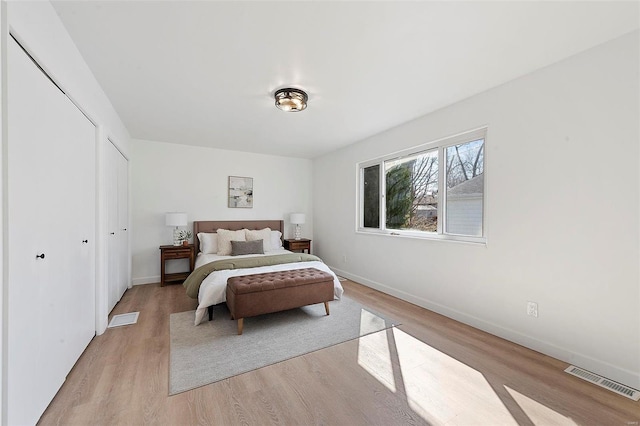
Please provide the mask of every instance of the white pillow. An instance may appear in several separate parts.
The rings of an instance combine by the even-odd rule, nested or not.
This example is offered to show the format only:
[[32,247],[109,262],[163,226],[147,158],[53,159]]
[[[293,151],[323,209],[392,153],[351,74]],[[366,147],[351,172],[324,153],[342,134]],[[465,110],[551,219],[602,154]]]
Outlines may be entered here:
[[282,247],[282,241],[281,236],[282,238],[282,233],[279,231],[272,230],[271,233],[271,244],[272,250],[276,250]]
[[200,252],[207,254],[216,254],[218,250],[218,235],[215,233],[198,233],[197,235],[199,242]]
[[231,241],[246,241],[245,234],[245,230],[241,230],[233,231],[222,229],[217,229],[218,241],[218,248],[217,255],[231,255],[232,249]]
[[265,228],[260,230],[251,230],[245,229],[246,241],[250,241],[263,240],[263,250],[268,251],[272,249],[271,236],[271,228]]

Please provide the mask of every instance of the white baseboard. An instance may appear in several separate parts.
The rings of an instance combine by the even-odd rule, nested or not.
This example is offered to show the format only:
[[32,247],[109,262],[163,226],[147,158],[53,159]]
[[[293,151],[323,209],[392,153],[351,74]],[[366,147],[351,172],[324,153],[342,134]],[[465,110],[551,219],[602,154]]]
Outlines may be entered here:
[[527,335],[515,330],[499,325],[448,307],[388,286],[334,267],[329,266],[335,273],[356,282],[440,314],[494,335],[563,361],[604,376],[608,378],[636,389],[640,389],[640,374],[585,355],[558,346]]
[[157,276],[146,277],[134,278],[132,280],[132,284],[135,285],[139,285],[155,283],[159,283],[160,281],[160,277],[159,275]]

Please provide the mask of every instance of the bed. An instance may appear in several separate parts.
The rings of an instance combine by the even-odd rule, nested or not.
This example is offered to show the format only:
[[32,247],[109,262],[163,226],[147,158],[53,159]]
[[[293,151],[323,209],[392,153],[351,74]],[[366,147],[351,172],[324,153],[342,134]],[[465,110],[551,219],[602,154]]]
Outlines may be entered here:
[[[318,257],[308,254],[290,252],[282,247],[284,230],[284,222],[280,220],[256,220],[252,221],[194,221],[193,225],[194,243],[197,255],[194,271],[184,283],[188,296],[199,299],[193,324],[197,325],[205,320],[208,307],[226,302],[226,281],[231,277],[299,269],[314,268],[331,274],[333,278],[335,299],[340,299],[343,293],[343,289],[336,275]],[[256,247],[258,240],[262,240],[264,254],[252,253],[250,249],[247,254],[243,254],[246,247]],[[240,239],[243,235],[242,230],[250,230],[244,234],[247,244],[234,240],[233,234]],[[230,238],[232,242],[232,251],[235,255],[230,254],[228,244]],[[217,234],[218,228],[228,231]]]

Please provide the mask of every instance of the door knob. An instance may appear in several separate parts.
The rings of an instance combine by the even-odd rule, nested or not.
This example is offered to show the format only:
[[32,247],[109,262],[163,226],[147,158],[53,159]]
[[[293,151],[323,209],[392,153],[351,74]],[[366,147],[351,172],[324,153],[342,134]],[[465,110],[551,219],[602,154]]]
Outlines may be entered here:
[[115,235],[115,232],[111,232],[110,235]]
[[39,255],[36,255],[36,258],[44,259],[45,258],[45,254],[43,253]]
[[82,240],[82,243],[88,243],[88,240],[84,239],[86,240]]

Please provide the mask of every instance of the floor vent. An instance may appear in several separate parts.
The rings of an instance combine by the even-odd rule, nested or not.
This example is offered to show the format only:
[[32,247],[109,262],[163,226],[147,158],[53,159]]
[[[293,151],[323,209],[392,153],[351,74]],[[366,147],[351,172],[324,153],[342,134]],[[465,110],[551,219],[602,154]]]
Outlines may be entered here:
[[572,365],[567,368],[565,372],[585,380],[635,401],[640,401],[640,391],[618,383],[583,369],[576,367]]
[[133,312],[131,313],[121,314],[113,316],[108,326],[110,328],[128,325],[135,324],[137,321],[140,312]]

